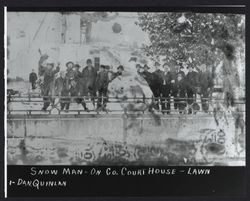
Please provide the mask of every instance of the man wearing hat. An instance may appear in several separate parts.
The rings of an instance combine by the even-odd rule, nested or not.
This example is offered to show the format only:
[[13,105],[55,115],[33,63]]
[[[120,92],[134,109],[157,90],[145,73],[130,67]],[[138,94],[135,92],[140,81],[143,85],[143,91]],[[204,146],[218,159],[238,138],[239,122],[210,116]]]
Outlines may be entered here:
[[[91,59],[87,59],[87,65],[82,71],[82,75],[81,82],[83,86],[83,90],[81,94],[84,96],[89,96],[87,95],[94,96],[95,96],[95,82],[97,74],[97,71],[92,64],[92,60]],[[92,99],[94,105],[94,100],[92,97]]]
[[114,73],[114,75],[113,79],[117,77],[118,76],[122,76],[123,70],[124,72],[124,67],[121,65],[117,67],[117,71],[118,72]]
[[74,67],[74,77],[72,81],[71,79],[70,88],[70,95],[73,97],[77,97],[73,99],[77,104],[81,104],[83,107],[85,111],[89,112],[89,110],[86,106],[86,104],[83,98],[79,97],[79,98],[76,96],[80,96],[82,91],[83,91],[83,86],[81,81],[82,75],[82,74],[79,69],[80,69],[80,65],[78,64],[77,63]]
[[161,100],[165,102],[162,105],[163,114],[165,111],[163,110],[167,110],[167,114],[170,114],[170,105],[171,93],[173,89],[174,81],[175,78],[173,72],[171,72],[171,68],[170,67],[166,62],[163,66],[164,70],[162,76],[162,81],[160,85],[160,87],[161,93],[164,98]]
[[44,103],[42,110],[44,110],[45,111],[49,106],[52,101],[53,103],[53,101],[51,97],[52,96],[54,95],[54,88],[55,74],[59,72],[60,71],[60,67],[58,65],[54,71],[53,67],[54,69],[54,63],[47,63],[47,67],[44,74],[44,82],[43,84],[42,95],[47,97],[43,97]]
[[102,65],[101,64],[100,69],[97,73],[97,74],[95,82],[95,90],[96,90],[98,94],[97,109],[97,110],[101,108],[104,110],[105,106],[106,106],[107,98],[107,92],[109,80],[108,77],[108,72],[104,69],[106,69],[106,66]]
[[155,63],[155,71],[153,72],[156,77],[160,79],[162,79],[163,72],[164,71],[160,70],[160,63],[156,62]]
[[175,84],[178,80],[177,80],[179,75],[181,75],[181,77],[184,81],[185,78],[185,74],[183,70],[185,68],[181,65],[175,65],[174,73],[173,71],[172,74],[173,72],[174,82],[172,86],[172,95],[174,98],[174,108],[177,109],[178,107],[177,103],[176,102],[177,97],[178,95],[178,91],[181,90],[177,88],[180,86],[182,87],[186,84],[183,82],[181,85]]
[[[155,68],[156,70],[152,73],[153,77],[152,86],[152,91],[154,95],[154,97],[158,99],[159,98],[161,97],[161,91],[163,80],[163,72],[164,71],[160,70],[160,64],[159,62],[155,62]],[[159,109],[159,105],[158,104],[160,103],[156,102],[155,108],[158,109]]]
[[74,67],[74,63],[72,61],[68,61],[65,65],[66,65],[66,67],[71,69],[72,68]]
[[74,67],[74,63],[70,61],[66,63],[66,69],[67,67],[66,72],[66,78],[70,80],[73,80],[75,75],[75,72],[73,68]]
[[[71,61],[68,61],[66,64],[66,70],[65,79],[66,79],[69,86],[69,89],[72,91],[76,86],[75,78],[76,74],[75,76],[76,73],[74,69],[75,64]],[[65,105],[67,106],[65,107],[69,108],[70,103]]]
[[31,85],[32,90],[35,90],[36,88],[36,84],[37,78],[38,80],[37,74],[36,74],[34,69],[32,69],[32,71],[29,75],[29,81]]
[[82,73],[80,71],[80,65],[79,64],[75,64],[74,69],[74,82],[75,80],[77,87],[80,83],[80,78],[82,77]]
[[180,74],[181,74],[184,79],[185,75],[185,74],[183,70],[184,70],[184,68],[182,64],[178,65],[176,65],[175,68],[176,79],[177,79],[177,75]]
[[143,67],[143,72],[141,74],[143,77],[147,82],[151,90],[152,92],[153,90],[154,89],[152,85],[153,83],[153,74],[148,71],[150,69],[146,63]]
[[56,95],[61,96],[62,96],[59,101],[60,101],[61,110],[64,110],[64,108],[67,112],[69,109],[70,103],[70,99],[69,95],[70,91],[70,87],[68,81],[68,79],[66,79],[66,72],[62,71],[61,70],[60,75],[55,81],[55,89]]
[[111,70],[111,67],[109,65],[105,65],[105,69],[107,72]]
[[178,109],[180,114],[183,113],[184,108],[185,110],[186,104],[186,89],[185,78],[182,73],[178,73],[177,76],[174,86],[175,86],[175,94],[174,98],[175,97],[174,101],[175,105],[175,108]]
[[[188,72],[185,79],[186,83],[187,91],[187,95],[188,101],[187,99],[188,104],[194,108],[193,105],[197,106],[196,99],[196,90],[198,86],[199,82],[199,78],[198,73],[194,71],[194,66],[190,64],[187,68],[188,68]],[[192,110],[190,106],[188,113],[191,114],[192,112]],[[199,110],[198,106],[197,109],[198,110]]]

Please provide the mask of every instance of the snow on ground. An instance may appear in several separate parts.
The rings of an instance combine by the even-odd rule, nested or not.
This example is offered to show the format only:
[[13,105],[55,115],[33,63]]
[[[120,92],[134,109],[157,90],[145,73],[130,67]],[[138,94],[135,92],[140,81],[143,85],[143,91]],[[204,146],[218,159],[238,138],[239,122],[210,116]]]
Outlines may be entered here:
[[99,138],[87,138],[82,140],[47,138],[27,138],[23,139],[17,138],[8,138],[8,164],[27,165],[94,165],[92,164],[103,165],[178,165],[183,166],[198,165],[210,166],[215,165],[223,166],[228,165],[245,165],[244,158],[240,157],[233,158],[227,157],[222,154],[217,155],[212,153],[206,154],[199,149],[201,145],[199,141],[184,141],[169,139],[160,143],[152,145],[135,145],[120,143],[122,142],[109,141]]
[[[10,77],[20,76],[27,80],[32,68],[37,69],[38,65],[39,55],[38,49],[41,49],[42,53],[47,53],[53,61],[58,62],[64,67],[66,60],[76,61],[81,63],[83,58],[85,66],[85,63],[87,55],[86,51],[95,46],[98,50],[104,47],[113,48],[117,49],[119,54],[124,54],[120,57],[126,57],[125,59],[121,58],[120,64],[126,65],[129,56],[124,55],[128,53],[120,51],[122,47],[128,50],[129,48],[134,47],[138,48],[143,44],[150,43],[147,34],[140,29],[135,23],[137,19],[137,13],[121,13],[116,19],[109,21],[99,21],[92,24],[92,38],[90,44],[72,44],[74,43],[61,44],[60,32],[61,14],[54,12],[45,13],[43,12],[8,12],[8,35],[10,38],[10,44],[8,47],[10,54],[10,58],[8,61],[8,68],[10,71]],[[119,23],[122,27],[122,31],[119,33],[115,33],[111,30],[114,23]],[[103,58],[104,65],[113,65],[107,61]],[[76,20],[75,23],[79,23]],[[101,57],[107,57],[105,55]]]

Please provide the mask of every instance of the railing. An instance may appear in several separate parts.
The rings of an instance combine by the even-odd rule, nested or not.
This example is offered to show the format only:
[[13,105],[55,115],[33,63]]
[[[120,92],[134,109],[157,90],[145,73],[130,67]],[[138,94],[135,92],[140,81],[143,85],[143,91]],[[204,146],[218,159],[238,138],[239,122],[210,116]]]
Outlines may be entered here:
[[[214,112],[214,103],[222,103],[226,101],[224,99],[212,98],[205,98],[199,97],[193,98],[167,97],[124,97],[120,98],[116,97],[94,96],[42,96],[39,94],[25,94],[23,95],[20,94],[16,95],[8,95],[8,104],[7,111],[8,109],[8,114],[12,114],[16,112],[23,112],[29,115],[39,112],[42,114],[51,114],[52,110],[56,109],[58,114],[72,112],[77,114],[93,112],[98,113],[100,112],[99,108],[95,108],[87,111],[82,109],[70,109],[66,111],[60,109],[60,102],[69,103],[76,103],[76,99],[81,99],[81,101],[87,103],[91,103],[95,106],[98,102],[102,106],[106,104],[117,104],[121,103],[142,104],[144,103],[148,106],[147,109],[152,110],[166,114],[171,113],[184,114],[188,114],[190,109],[192,110],[192,114],[199,112],[205,112],[211,114]],[[30,108],[28,109],[11,109],[9,106],[10,103],[14,104],[17,103],[41,103],[41,105],[46,102],[50,103],[51,108],[44,111]],[[239,99],[234,101],[234,105],[241,105],[243,109],[235,112],[245,113],[245,99]],[[114,112],[125,112],[124,109],[106,109],[106,107],[100,107],[107,113]],[[145,109],[141,109],[138,107],[136,107],[131,110],[126,112],[145,112]],[[174,109],[174,104],[182,104],[186,107],[183,109]],[[209,110],[202,111],[202,104],[205,104],[209,105]],[[170,104],[170,108],[166,109],[162,108],[163,104],[168,104],[166,103]],[[199,105],[199,110],[192,109],[193,104]],[[53,104],[53,100],[57,100],[55,99],[60,100],[55,104]],[[145,103],[149,100],[154,104]],[[190,102],[194,102],[191,105]]]

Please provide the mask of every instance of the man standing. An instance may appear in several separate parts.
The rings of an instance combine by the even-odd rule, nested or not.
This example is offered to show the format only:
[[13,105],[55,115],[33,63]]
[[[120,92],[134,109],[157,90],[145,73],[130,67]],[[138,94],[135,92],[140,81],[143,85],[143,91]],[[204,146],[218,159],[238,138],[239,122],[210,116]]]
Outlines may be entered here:
[[[72,61],[68,61],[66,64],[66,74],[65,76],[66,82],[68,86],[68,91],[65,93],[69,93],[68,94],[67,96],[71,95],[69,94],[71,90],[76,87],[76,83],[74,79],[75,79],[75,74],[76,72],[74,70],[74,66],[75,66],[73,62]],[[66,110],[67,111],[68,111],[70,104],[70,97],[69,99],[65,98],[64,101],[65,99],[65,105],[64,103]]]
[[156,101],[155,107],[158,111],[159,109],[159,105],[157,104],[159,104],[158,100],[161,96],[162,87],[163,79],[163,72],[164,71],[160,70],[160,63],[156,62],[155,63],[155,68],[156,70],[151,74],[153,75],[152,78],[152,85],[151,83],[152,88],[151,89],[153,93],[154,97]]
[[77,92],[77,95],[80,94],[81,88],[82,90],[81,82],[82,74],[80,70],[80,65],[78,64],[77,63],[74,67],[74,76],[73,80],[74,80],[73,86],[74,84]]
[[66,73],[66,77],[69,81],[69,83],[70,85],[72,81],[73,81],[75,76],[75,72],[73,68],[74,68],[74,63],[70,61],[66,63],[66,68],[67,66]]
[[185,74],[183,70],[184,70],[184,67],[180,64],[181,65],[176,65],[175,68],[175,72],[176,78],[177,80],[177,75],[180,74],[181,74],[184,79],[185,75]]
[[[173,77],[174,81],[172,81],[172,95],[174,98],[174,108],[176,109],[178,108],[177,104],[177,100],[178,92],[180,90],[177,88],[183,84],[179,85],[180,84],[174,84],[179,80],[177,80],[179,75],[181,75],[181,79],[185,79],[185,74],[183,70],[185,68],[182,65],[178,66],[180,65],[176,65],[173,73]],[[183,83],[184,85],[184,80]]]
[[46,97],[43,98],[44,102],[44,104],[42,110],[45,111],[49,106],[52,101],[53,101],[51,97],[52,96],[54,95],[54,84],[55,74],[59,72],[60,71],[60,67],[58,65],[54,71],[53,67],[54,69],[54,64],[52,63],[47,63],[47,67],[45,72],[44,75],[44,82],[43,86],[42,95]]
[[97,76],[95,82],[95,88],[98,94],[97,109],[97,110],[101,108],[104,110],[107,100],[107,92],[109,80],[108,77],[108,73],[105,69],[105,66],[101,64],[99,72],[98,71]]
[[174,102],[175,100],[175,104],[176,106],[174,107],[178,108],[180,114],[183,113],[184,108],[185,110],[186,104],[186,89],[185,80],[182,73],[178,73],[177,76],[177,78],[175,82],[175,98]]
[[75,64],[74,69],[74,79],[76,83],[79,83],[81,76],[82,78],[82,73],[80,71],[80,65],[79,64]]
[[87,59],[87,66],[83,69],[82,74],[82,79],[83,90],[81,94],[81,95],[86,96],[90,95],[94,105],[94,100],[93,96],[95,96],[95,82],[97,74],[97,70],[93,67],[91,59]]
[[70,96],[74,97],[73,99],[77,104],[81,104],[83,107],[85,111],[89,112],[89,109],[88,109],[84,100],[82,97],[76,97],[78,96],[82,96],[83,94],[82,95],[84,88],[82,81],[81,82],[82,77],[83,77],[81,72],[80,71],[80,65],[76,64],[74,67],[74,73],[72,73],[74,76],[70,83]]
[[[188,113],[191,114],[192,112],[192,111],[191,107],[196,108],[193,105],[193,104],[198,106],[196,100],[197,87],[199,83],[199,78],[198,73],[194,71],[194,66],[188,66],[188,69],[189,71],[186,76],[186,80],[187,92],[187,96],[188,100],[187,101],[190,106]],[[197,106],[197,110],[199,110],[199,109]]]
[[173,87],[172,88],[173,83],[172,82],[174,79],[173,73],[171,73],[169,65],[165,63],[163,66],[164,70],[163,74],[162,75],[161,92],[161,93],[164,98],[161,100],[163,101],[162,106],[162,110],[164,114],[166,112],[163,110],[167,110],[167,114],[170,114],[170,107],[171,91]]
[[151,90],[154,88],[151,88],[153,80],[153,76],[152,73],[151,73],[147,70],[151,69],[145,64],[143,68],[143,70],[144,70],[141,74],[147,82]]
[[209,107],[208,100],[209,96],[211,93],[214,86],[213,78],[212,77],[212,73],[210,71],[209,66],[204,64],[203,66],[202,64],[199,70],[199,80],[200,92],[202,104],[202,109],[204,112],[208,112]]
[[61,71],[60,73],[60,77],[58,77],[55,81],[55,88],[56,94],[59,96],[63,96],[60,99],[61,110],[64,110],[65,107],[66,113],[69,109],[70,103],[69,91],[69,87],[70,87],[64,71]]
[[31,84],[32,91],[33,90],[37,89],[36,88],[36,84],[37,78],[38,78],[36,73],[35,72],[33,68],[32,71],[29,76],[29,81]]

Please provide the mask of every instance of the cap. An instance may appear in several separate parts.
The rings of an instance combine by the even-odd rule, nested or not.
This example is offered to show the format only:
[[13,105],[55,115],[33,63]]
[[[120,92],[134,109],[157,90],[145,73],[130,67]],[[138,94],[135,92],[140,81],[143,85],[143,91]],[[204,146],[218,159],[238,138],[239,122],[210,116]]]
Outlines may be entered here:
[[75,66],[73,67],[80,68],[80,65],[79,64],[75,64]]
[[71,61],[70,61],[66,63],[66,66],[67,68],[69,64],[72,64],[74,67],[74,63]]
[[89,64],[87,63],[91,63],[92,65],[92,60],[91,59],[87,59],[86,63]]
[[181,76],[182,77],[184,76],[180,73],[179,74],[178,72],[177,77]]
[[108,70],[110,70],[112,68],[108,65],[107,65],[104,67]]

